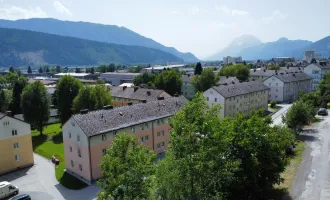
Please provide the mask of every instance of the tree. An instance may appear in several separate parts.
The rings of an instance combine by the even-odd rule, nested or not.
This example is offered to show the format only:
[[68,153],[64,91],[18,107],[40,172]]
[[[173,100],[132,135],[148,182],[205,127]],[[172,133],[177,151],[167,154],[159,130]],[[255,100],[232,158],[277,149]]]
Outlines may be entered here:
[[96,73],[95,72],[95,68],[93,67],[91,67],[90,72],[92,74]]
[[201,74],[203,70],[202,66],[200,62],[199,61],[196,65],[194,72],[195,75],[201,75]]
[[61,66],[57,65],[56,68],[56,73],[61,73]]
[[0,112],[1,112],[5,113],[9,108],[10,103],[12,99],[12,90],[8,90],[2,89],[0,92]]
[[292,105],[287,112],[282,118],[283,121],[288,127],[289,128],[297,134],[299,134],[302,130],[304,126],[311,122],[314,116],[314,114],[313,107],[307,103],[306,102],[298,101]]
[[115,72],[116,68],[116,67],[114,63],[110,63],[112,64],[109,64],[107,68],[107,72]]
[[48,73],[50,72],[49,67],[47,66],[45,71]]
[[175,70],[168,70],[161,72],[157,77],[156,75],[155,84],[156,88],[159,89],[166,91],[169,94],[173,96],[175,94],[181,94],[181,87],[182,85],[181,74],[179,71]]
[[276,65],[272,65],[266,68],[269,70],[280,70],[280,66]]
[[275,108],[277,103],[275,100],[272,100],[270,103],[270,107],[273,108]]
[[105,81],[101,80],[103,79],[98,79],[96,82],[96,84],[105,84]]
[[286,63],[284,60],[282,60],[279,65],[281,67],[285,67]]
[[59,81],[59,82],[56,88],[56,95],[57,100],[58,112],[62,125],[63,124],[70,118],[72,114],[72,110],[71,110],[74,98],[78,95],[79,91],[82,86],[81,82],[77,79],[76,79],[71,76],[63,76]]
[[106,65],[102,65],[98,67],[97,70],[102,73],[106,73],[107,71],[107,66]]
[[20,76],[16,79],[18,80],[15,80],[13,85],[12,100],[9,107],[10,107],[10,109],[14,115],[16,114],[20,114],[22,113],[21,104],[21,95],[25,86],[27,85],[27,80],[25,77],[21,76]]
[[24,119],[26,121],[32,125],[32,127],[36,127],[39,131],[41,136],[42,134],[43,128],[48,121],[49,120],[50,112],[50,108],[51,102],[50,97],[45,87],[40,81],[37,81],[33,83],[28,85],[24,88],[22,95],[21,104],[21,105],[23,113]]
[[194,77],[192,82],[196,90],[203,92],[207,90],[213,86],[219,81],[219,77],[214,73],[212,68],[208,68],[208,69],[203,70],[200,76],[196,76]]
[[136,86],[140,86],[142,84],[149,84],[150,82],[150,85],[154,85],[154,82],[156,78],[156,74],[150,74],[146,72],[144,72],[144,73],[137,76],[133,79],[133,84]]
[[76,67],[75,72],[76,73],[81,73],[81,69],[78,67]]
[[155,166],[154,160],[155,154],[148,148],[142,144],[139,144],[137,137],[130,134],[125,134],[120,134],[115,138],[102,159],[101,166],[103,177],[97,182],[101,190],[98,195],[99,199],[150,199],[150,190],[152,187],[152,175],[154,174]]
[[16,72],[12,73],[14,72],[10,72],[6,74],[5,77],[6,83],[10,84],[11,87],[13,87],[14,83],[17,82],[18,79],[21,78],[23,79],[25,77],[19,76],[18,75]]
[[32,73],[32,69],[29,65],[28,67],[28,71],[27,69],[28,74],[31,74]]
[[39,73],[43,73],[43,68],[41,66],[38,71]]
[[111,95],[109,90],[103,85],[99,85],[91,86],[85,85],[87,86],[84,86],[80,89],[78,94],[75,98],[73,102],[72,110],[75,114],[76,113],[83,109],[94,110],[100,109],[107,105],[111,105],[112,101]]
[[9,69],[9,72],[14,73],[15,71],[14,67],[11,66]]
[[219,74],[221,76],[235,76],[241,81],[245,81],[249,79],[250,73],[250,69],[242,64],[235,64],[237,65],[232,65],[226,66],[222,68]]

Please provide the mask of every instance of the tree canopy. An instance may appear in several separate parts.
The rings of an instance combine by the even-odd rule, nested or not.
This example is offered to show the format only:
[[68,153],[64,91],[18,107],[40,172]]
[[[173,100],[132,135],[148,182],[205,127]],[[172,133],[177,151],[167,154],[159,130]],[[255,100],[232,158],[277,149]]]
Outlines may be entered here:
[[152,180],[151,174],[154,174],[155,166],[154,160],[155,154],[148,148],[142,144],[139,144],[138,139],[136,136],[124,133],[118,135],[113,141],[111,145],[106,152],[102,159],[101,166],[103,177],[97,182],[101,190],[99,193],[99,199],[120,199],[124,200],[135,199],[150,199],[151,194]]
[[30,75],[32,73],[32,69],[31,66],[28,66],[28,69],[27,71]]
[[198,76],[198,75],[194,77],[192,83],[196,89],[197,90],[203,92],[207,90],[213,86],[215,86],[219,80],[219,76],[218,75],[214,73],[213,68],[209,68],[202,71],[201,75]]
[[198,62],[195,67],[194,74],[197,75],[201,75],[201,74],[203,70],[202,66],[200,62]]
[[13,78],[14,76],[16,80],[11,80],[13,81],[13,85],[12,100],[10,104],[10,109],[14,115],[16,114],[20,114],[22,113],[21,104],[21,95],[25,86],[27,85],[27,80],[25,77],[16,75],[17,76],[13,75]]
[[24,119],[26,121],[32,125],[32,127],[36,127],[40,132],[41,136],[42,135],[42,131],[45,124],[48,122],[50,114],[50,107],[51,103],[50,96],[47,91],[44,85],[40,81],[36,81],[36,82],[29,84],[24,88],[21,99],[21,105],[23,113]]
[[249,79],[250,75],[250,69],[242,64],[237,64],[236,65],[232,65],[224,66],[221,70],[220,72],[220,76],[234,76],[241,81],[245,81]]
[[57,101],[58,111],[62,125],[64,123],[71,117],[72,113],[72,107],[74,98],[78,95],[79,91],[82,86],[81,82],[77,79],[73,78],[72,76],[68,76],[66,75],[61,78],[58,83],[56,89],[56,97]]
[[175,70],[164,70],[164,71],[157,75],[155,81],[155,85],[157,89],[160,89],[165,91],[169,94],[173,96],[175,94],[181,94],[181,87],[182,85],[181,74],[179,71]]

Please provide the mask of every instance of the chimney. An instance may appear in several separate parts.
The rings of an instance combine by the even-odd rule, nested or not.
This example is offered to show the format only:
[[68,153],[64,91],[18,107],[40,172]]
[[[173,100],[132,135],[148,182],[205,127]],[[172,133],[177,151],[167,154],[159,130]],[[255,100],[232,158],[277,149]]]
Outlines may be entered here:
[[6,115],[10,117],[12,117],[12,111],[6,111]]
[[143,100],[140,102],[144,103],[147,103],[147,100]]
[[80,114],[86,114],[90,111],[87,109],[81,109],[80,112]]
[[113,106],[111,105],[105,105],[107,106],[103,106],[104,111],[105,110],[109,110],[113,109]]
[[123,86],[123,92],[127,87],[128,86]]
[[262,70],[265,72],[266,72],[266,69]]
[[189,77],[190,77],[190,74],[186,75]]
[[255,67],[253,71],[256,72],[256,71]]
[[126,105],[131,106],[134,104],[131,102],[130,102]]
[[138,87],[134,87],[134,91],[135,93],[138,89]]
[[147,91],[147,95],[150,96],[151,95],[151,91]]
[[164,100],[164,97],[157,97],[158,100]]
[[235,84],[234,80],[233,82],[232,80],[232,84]]
[[295,77],[295,74],[292,75]]

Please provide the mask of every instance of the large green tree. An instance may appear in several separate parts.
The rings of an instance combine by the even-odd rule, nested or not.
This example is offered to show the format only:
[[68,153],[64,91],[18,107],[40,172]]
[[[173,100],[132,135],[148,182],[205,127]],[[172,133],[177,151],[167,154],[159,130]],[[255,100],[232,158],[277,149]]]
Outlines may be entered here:
[[64,123],[71,117],[72,113],[72,107],[74,98],[78,95],[79,91],[82,86],[81,82],[77,79],[76,79],[71,76],[63,76],[59,81],[56,88],[56,92],[57,98],[56,96],[57,101],[58,111],[62,124]]
[[21,76],[20,76],[15,80],[14,81],[13,85],[12,100],[10,104],[10,110],[11,110],[13,114],[20,114],[22,113],[21,104],[21,95],[25,86],[27,85],[27,80],[25,77]]
[[137,137],[133,135],[123,133],[125,134],[119,134],[114,140],[103,157],[100,167],[101,167],[103,177],[99,180],[98,185],[101,189],[98,196],[101,200],[114,199],[122,200],[141,199],[150,199],[152,184],[152,175],[154,174],[155,166],[154,160],[155,154],[148,148],[142,144],[139,144]]
[[145,84],[151,87],[155,86],[154,85],[154,82],[156,78],[157,75],[155,74],[144,72],[144,73],[139,75],[134,78],[133,83],[134,85],[139,86],[143,84]]
[[237,65],[232,65],[224,66],[221,70],[219,74],[221,75],[219,76],[234,76],[238,78],[239,80],[244,81],[248,80],[250,75],[250,71],[249,67],[245,66],[242,64],[235,64]]
[[219,79],[218,75],[213,72],[213,68],[209,68],[202,71],[201,75],[197,76],[194,77],[192,82],[196,90],[203,92],[207,90],[213,86],[216,85],[219,80]]
[[30,75],[32,73],[32,69],[31,66],[28,66],[28,69],[27,71]]
[[195,67],[194,74],[197,75],[201,75],[203,70],[202,66],[200,62],[198,62]]
[[47,123],[49,119],[50,113],[50,109],[51,101],[50,96],[47,91],[44,85],[40,81],[36,81],[36,82],[27,85],[24,89],[22,94],[21,105],[23,113],[24,119],[26,121],[32,125],[32,127],[36,127],[40,132],[40,136],[42,133],[43,128]]
[[12,90],[2,89],[0,92],[0,112],[3,112],[4,113],[9,109],[10,103],[12,99]]
[[169,94],[173,96],[175,94],[181,94],[181,87],[182,85],[181,74],[179,71],[175,70],[165,70],[158,75],[157,76],[155,80],[155,85],[157,89],[160,89],[165,91]]
[[56,73],[60,73],[61,71],[61,66],[57,65],[56,68]]

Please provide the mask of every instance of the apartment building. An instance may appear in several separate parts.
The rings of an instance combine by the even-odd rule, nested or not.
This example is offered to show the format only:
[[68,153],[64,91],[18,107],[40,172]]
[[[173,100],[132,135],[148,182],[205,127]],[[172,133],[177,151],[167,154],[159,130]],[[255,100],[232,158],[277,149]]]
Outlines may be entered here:
[[134,78],[139,75],[141,74],[139,73],[130,73],[112,72],[108,72],[106,73],[102,73],[100,74],[100,78],[106,82],[112,84],[114,86],[118,86],[124,83],[133,83]]
[[194,98],[196,92],[195,88],[192,84],[192,82],[194,75],[189,75],[190,74],[186,75],[183,75],[182,77],[182,81],[181,92],[183,96],[190,100]]
[[330,66],[329,64],[325,62],[320,62],[322,63],[315,63],[309,64],[309,65],[305,67],[303,71],[312,78],[312,91],[317,90],[318,87],[320,82],[329,71],[330,73]]
[[223,64],[227,64],[231,63],[235,64],[233,63],[238,63],[242,62],[242,57],[236,57],[226,56],[228,57],[223,57]]
[[98,179],[102,177],[102,172],[99,166],[103,156],[113,140],[117,135],[124,132],[133,134],[140,139],[139,141],[154,150],[156,154],[161,154],[165,152],[169,142],[169,135],[171,128],[169,124],[169,118],[177,112],[187,101],[184,97],[174,97],[162,100],[152,101],[145,103],[135,104],[130,106],[118,107],[112,109],[95,111],[82,114],[73,115],[63,126],[63,137],[66,166],[66,171],[71,174],[90,182]]
[[263,81],[266,86],[270,88],[269,93],[269,100],[274,100],[278,102],[292,102],[298,98],[299,91],[301,91],[305,93],[310,93],[312,90],[312,78],[310,77],[306,74],[302,72],[298,72],[294,73],[292,72],[290,73],[279,73],[274,75]]
[[153,89],[149,89],[136,87],[132,87],[122,86],[124,87],[118,86],[112,86],[113,87],[110,87],[111,91],[111,95],[113,100],[113,105],[116,106],[125,106],[129,104],[133,104],[151,101],[157,100],[159,98],[168,98],[172,96],[162,90]]
[[283,73],[300,72],[304,70],[300,67],[280,67],[280,69],[278,70],[271,70],[266,67],[262,67],[262,68],[255,69],[251,69],[250,72],[250,79],[253,80],[262,80],[262,81],[276,74],[277,73]]
[[215,86],[204,92],[204,96],[206,97],[209,104],[218,104],[221,106],[220,115],[221,118],[228,117],[234,117],[237,113],[241,113],[245,115],[249,115],[252,110],[264,109],[265,111],[268,107],[268,92],[269,88],[264,85],[261,81],[251,81],[249,82],[233,82],[229,84],[225,84],[217,86]]
[[0,174],[12,171],[25,167],[30,166],[34,164],[32,142],[30,125],[18,119],[11,117],[11,112],[8,111],[6,114],[0,113],[0,170]]

